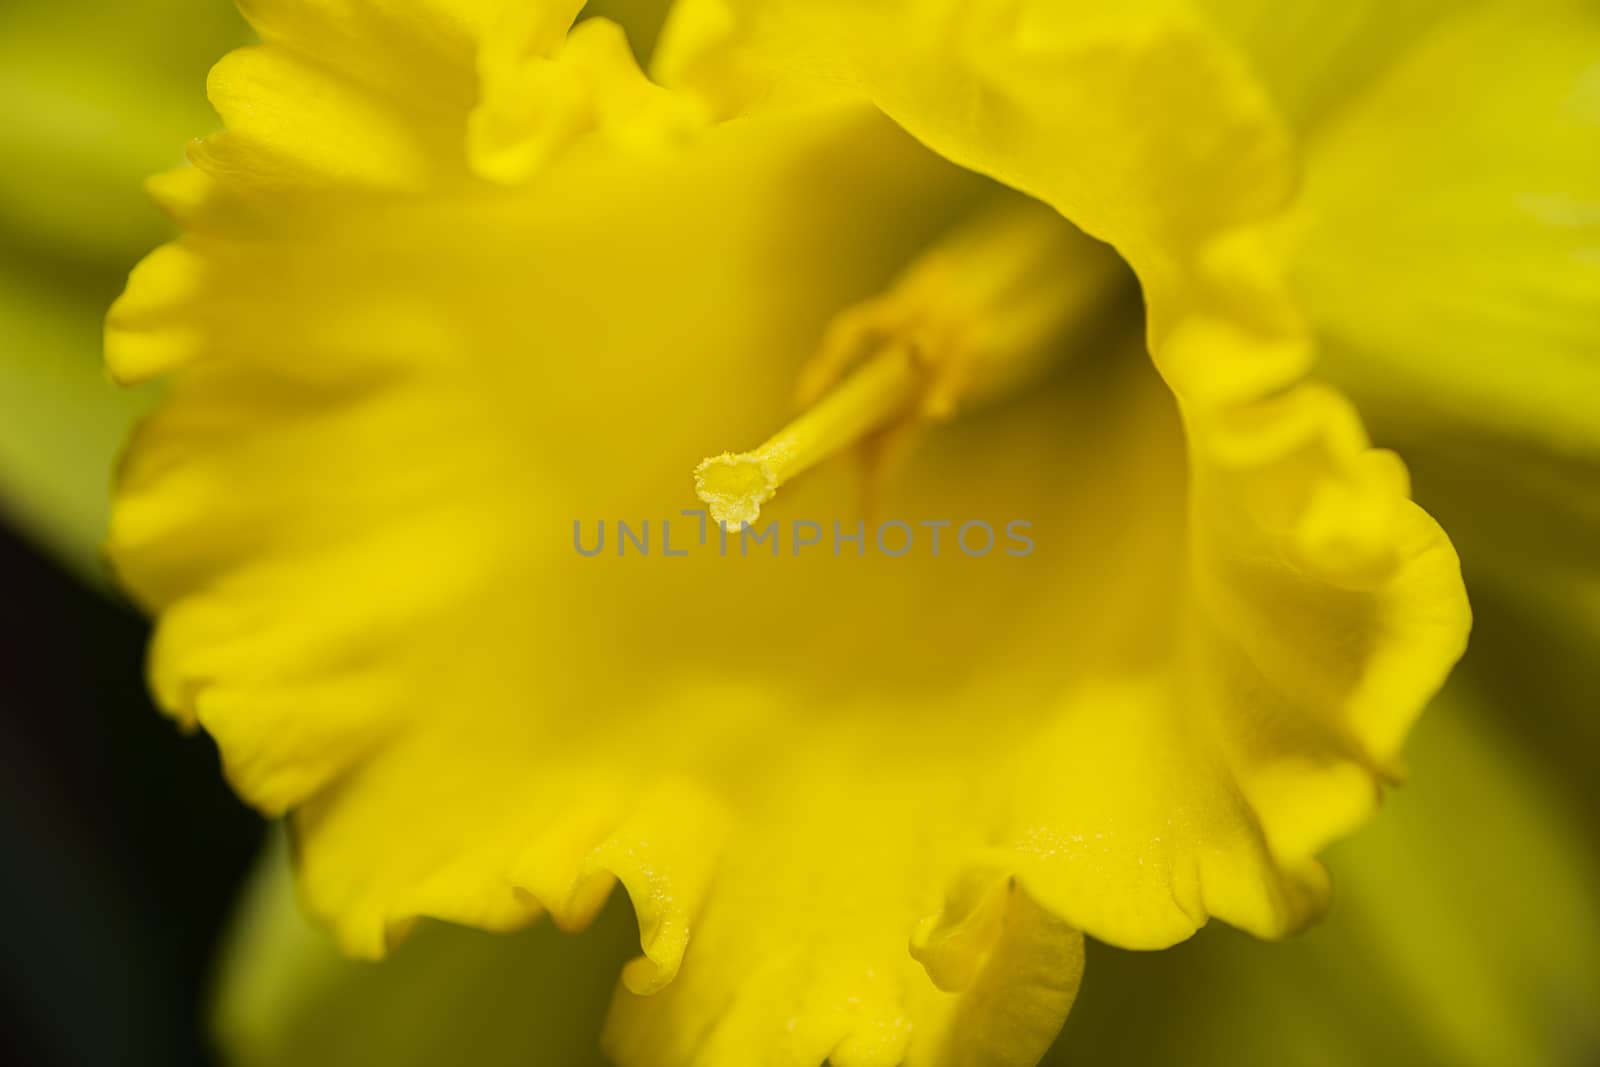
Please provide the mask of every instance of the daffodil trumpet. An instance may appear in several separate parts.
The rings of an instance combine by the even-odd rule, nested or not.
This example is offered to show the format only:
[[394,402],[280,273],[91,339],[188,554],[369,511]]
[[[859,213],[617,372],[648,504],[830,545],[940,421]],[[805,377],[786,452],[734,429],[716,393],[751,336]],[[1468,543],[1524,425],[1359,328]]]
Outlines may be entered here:
[[752,451],[707,457],[695,470],[695,490],[715,520],[733,528],[757,522],[762,507],[787,482],[854,445],[922,421],[937,421],[1012,394],[1041,378],[1109,304],[1112,291],[1126,277],[1116,256],[1072,227],[1048,206],[1009,194],[984,209],[917,259],[886,294],[845,310],[832,321],[820,350],[803,369],[796,393],[807,410]]
[[[107,321],[107,359],[118,380],[171,379],[122,466],[108,550],[120,577],[157,620],[149,677],[164,709],[216,738],[230,781],[256,807],[292,820],[300,896],[350,954],[381,957],[423,916],[504,932],[546,916],[582,930],[620,884],[636,910],[640,956],[624,968],[603,1042],[621,1067],[783,1063],[863,1067],[1032,1066],[1057,1033],[1079,987],[1086,936],[1133,950],[1170,947],[1213,918],[1276,939],[1320,916],[1331,892],[1321,852],[1374,815],[1413,722],[1462,654],[1471,617],[1451,540],[1413,498],[1405,465],[1371,441],[1340,367],[1371,394],[1457,413],[1513,376],[1500,357],[1524,339],[1580,336],[1584,229],[1561,204],[1595,169],[1577,90],[1595,55],[1592,5],[1440,4],[1398,20],[1387,5],[1043,2],[677,0],[645,74],[620,27],[562,0],[251,0],[263,44],[223,60],[209,86],[227,130],[190,147],[192,166],[152,184],[185,235],[139,265]],[[646,564],[633,538],[575,560],[572,520],[680,514],[693,486],[722,527],[805,518],[830,531],[865,530],[855,460],[899,519],[1026,519],[1029,547],[1001,541],[980,562],[919,552],[812,551],[813,527],[780,526],[803,551],[731,564],[713,550]],[[1473,316],[1522,292],[1459,237],[1512,234],[1563,314],[1543,333]],[[1475,353],[1470,389],[1457,386],[1455,350]],[[1570,438],[1593,423],[1576,404],[1558,426]]]

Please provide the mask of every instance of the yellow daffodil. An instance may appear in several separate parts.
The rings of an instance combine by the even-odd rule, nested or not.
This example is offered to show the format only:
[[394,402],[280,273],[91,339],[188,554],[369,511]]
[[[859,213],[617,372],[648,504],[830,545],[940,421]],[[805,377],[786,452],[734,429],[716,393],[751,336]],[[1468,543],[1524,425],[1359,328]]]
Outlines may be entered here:
[[[1437,274],[1483,262],[1466,229],[1484,218],[1563,308],[1580,298],[1592,234],[1593,144],[1563,138],[1592,108],[1596,12],[1588,3],[1275,6],[1243,0],[1138,0],[1120,5],[944,0],[679,0],[644,76],[619,25],[557,0],[253,0],[242,5],[265,43],[224,59],[209,86],[226,126],[152,189],[187,234],[140,265],[108,321],[107,360],[121,380],[168,376],[168,396],[129,449],[112,523],[111,558],[159,622],[150,673],[165,708],[216,737],[235,787],[265,812],[291,814],[301,896],[352,954],[380,956],[423,915],[504,931],[547,913],[564,929],[587,926],[619,880],[634,903],[643,955],[626,966],[603,1036],[612,1059],[630,1064],[1034,1064],[1078,991],[1085,934],[1127,949],[1171,946],[1214,916],[1266,938],[1299,929],[1327,904],[1320,849],[1370,816],[1411,723],[1463,650],[1469,617],[1454,551],[1340,390],[1317,377],[1319,354],[1377,399],[1429,374],[1428,306],[1456,290]],[[1479,400],[1506,374],[1480,340],[1529,333],[1510,292],[1498,335],[1474,330],[1471,305],[1443,305],[1477,372],[1459,396]],[[1461,195],[1429,195],[1489,135],[1529,138],[1524,165],[1477,168]],[[1511,106],[1491,79],[1438,81],[1502,52],[1528,81]],[[1574,311],[1540,353],[1563,353],[1590,320]],[[1578,401],[1552,436],[1582,446]]]
[[[1585,1065],[1600,1046],[1600,1023],[1586,1007],[1600,999],[1600,867],[1590,841],[1593,822],[1560,793],[1590,770],[1553,774],[1552,761],[1519,752],[1514,737],[1530,724],[1499,722],[1482,696],[1491,675],[1463,667],[1407,745],[1413,780],[1371,828],[1333,849],[1329,860],[1340,892],[1329,920],[1288,944],[1263,944],[1215,927],[1173,952],[1133,954],[1091,945],[1089,982],[1046,1063],[1163,1064],[1314,1063],[1337,1067]],[[632,932],[613,906],[576,946],[542,925],[518,937],[498,938],[429,923],[379,967],[345,959],[296,910],[284,849],[273,848],[239,914],[221,985],[217,1025],[220,1041],[237,1067],[333,1067],[365,1057],[395,1067],[424,1067],[465,1058],[492,1067],[542,1063],[587,1067],[603,1062],[578,1038],[597,1021]],[[1549,717],[1560,689],[1540,689],[1532,708]],[[1490,612],[1468,658],[1486,664],[1482,629],[1494,622]]]

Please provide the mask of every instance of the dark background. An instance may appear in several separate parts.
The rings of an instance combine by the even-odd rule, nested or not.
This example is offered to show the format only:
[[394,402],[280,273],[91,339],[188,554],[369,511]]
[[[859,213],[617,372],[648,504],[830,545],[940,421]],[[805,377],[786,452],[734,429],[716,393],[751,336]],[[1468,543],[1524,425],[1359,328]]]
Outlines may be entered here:
[[233,796],[222,778],[214,745],[203,735],[185,736],[153,707],[142,685],[147,624],[131,608],[85,586],[0,524],[0,857],[0,1060],[29,1067],[211,1065],[203,1017],[213,956],[233,896],[261,840],[262,822]]

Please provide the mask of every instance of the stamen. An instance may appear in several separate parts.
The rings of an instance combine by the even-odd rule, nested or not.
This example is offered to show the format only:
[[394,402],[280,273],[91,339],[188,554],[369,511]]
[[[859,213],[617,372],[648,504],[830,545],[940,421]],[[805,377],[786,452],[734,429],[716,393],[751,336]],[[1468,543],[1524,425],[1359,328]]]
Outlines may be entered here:
[[877,354],[819,402],[752,452],[728,453],[702,461],[695,474],[697,496],[706,503],[714,520],[731,528],[758,520],[761,508],[783,484],[873,433],[910,417],[925,388],[927,380],[907,349],[896,345]]
[[[798,394],[808,410],[752,452],[719,454],[696,467],[696,492],[715,520],[730,527],[756,522],[762,507],[786,482],[853,445],[903,441],[909,428],[920,422],[940,420],[1027,387],[1075,349],[1117,285],[1129,278],[1125,267],[1109,248],[1085,236],[1045,205],[1009,194],[1000,204],[952,232],[912,262],[886,293],[841,312],[833,321],[818,352],[801,371]],[[893,449],[862,450],[879,456]]]

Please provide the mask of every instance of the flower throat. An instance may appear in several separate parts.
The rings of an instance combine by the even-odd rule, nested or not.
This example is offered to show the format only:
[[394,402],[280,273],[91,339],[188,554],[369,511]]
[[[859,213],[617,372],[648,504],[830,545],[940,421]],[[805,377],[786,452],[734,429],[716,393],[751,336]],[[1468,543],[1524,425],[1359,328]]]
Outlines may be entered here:
[[1003,398],[1036,382],[1074,348],[1070,341],[1091,326],[1126,273],[1116,255],[1037,202],[1010,196],[959,226],[914,260],[884,293],[843,311],[830,323],[819,350],[802,369],[796,393],[802,413],[753,450],[708,457],[695,470],[695,489],[714,520],[732,528],[756,522],[763,507],[784,484],[846,450],[856,449],[867,466],[869,480],[918,427]]

